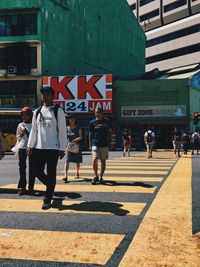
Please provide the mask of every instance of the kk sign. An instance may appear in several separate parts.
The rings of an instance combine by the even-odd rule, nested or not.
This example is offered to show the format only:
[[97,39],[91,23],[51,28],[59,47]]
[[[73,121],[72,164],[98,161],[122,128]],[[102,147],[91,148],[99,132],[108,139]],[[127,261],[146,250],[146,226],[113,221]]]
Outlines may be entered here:
[[54,90],[55,93],[54,98],[54,102],[60,104],[63,108],[65,112],[75,112],[86,113],[88,112],[93,113],[96,107],[101,106],[106,114],[112,112],[112,74],[107,74],[105,75],[91,75],[69,76],[57,76],[43,77],[43,86],[51,86]]

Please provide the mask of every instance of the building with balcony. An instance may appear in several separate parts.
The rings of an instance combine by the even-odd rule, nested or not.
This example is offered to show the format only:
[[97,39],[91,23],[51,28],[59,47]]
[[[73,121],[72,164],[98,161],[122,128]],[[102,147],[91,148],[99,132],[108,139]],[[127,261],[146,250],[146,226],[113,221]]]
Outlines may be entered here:
[[40,89],[42,82],[42,77],[55,76],[66,76],[104,74],[111,74],[115,77],[119,77],[141,73],[145,72],[145,45],[146,37],[140,25],[128,6],[126,0],[102,0],[98,1],[78,0],[0,0],[0,124],[3,132],[15,132],[19,117],[15,117],[16,110],[20,111],[21,107],[25,106],[29,106],[33,108],[40,105]]
[[149,71],[157,67],[161,71],[188,65],[199,63],[200,59],[200,0],[127,0],[133,13],[134,13],[140,24],[145,32],[147,38],[146,47],[146,71]]

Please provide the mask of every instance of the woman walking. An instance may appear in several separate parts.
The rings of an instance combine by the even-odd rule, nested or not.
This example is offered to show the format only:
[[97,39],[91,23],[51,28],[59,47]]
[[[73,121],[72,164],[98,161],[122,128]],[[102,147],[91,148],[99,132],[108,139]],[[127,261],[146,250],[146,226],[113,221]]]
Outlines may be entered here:
[[66,129],[67,137],[66,159],[65,168],[65,176],[63,180],[64,180],[66,184],[68,181],[68,176],[69,164],[72,163],[76,163],[76,174],[75,179],[79,179],[80,163],[82,163],[82,153],[80,147],[80,143],[82,139],[82,129],[77,126],[77,122],[75,116],[72,114],[71,114],[67,116],[67,125]]

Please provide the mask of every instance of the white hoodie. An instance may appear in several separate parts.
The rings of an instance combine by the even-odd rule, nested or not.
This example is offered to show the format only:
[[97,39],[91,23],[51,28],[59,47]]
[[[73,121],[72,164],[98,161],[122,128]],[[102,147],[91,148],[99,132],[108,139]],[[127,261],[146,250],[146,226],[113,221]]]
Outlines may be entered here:
[[53,106],[49,107],[44,107],[44,105],[41,109],[41,113],[39,112],[36,119],[36,110],[34,111],[32,123],[32,130],[31,130],[28,142],[27,147],[41,149],[50,149],[54,150],[65,151],[66,147],[66,124],[64,112],[60,107],[58,110],[57,120],[54,114],[54,108]]

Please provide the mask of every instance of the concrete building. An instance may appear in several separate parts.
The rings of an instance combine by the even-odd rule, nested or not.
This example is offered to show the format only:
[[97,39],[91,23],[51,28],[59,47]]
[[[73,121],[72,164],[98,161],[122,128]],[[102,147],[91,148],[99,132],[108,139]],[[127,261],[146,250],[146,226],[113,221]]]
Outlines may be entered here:
[[146,71],[149,71],[155,68],[159,68],[159,70],[167,70],[200,62],[200,0],[170,0],[166,1],[162,0],[127,0],[132,10],[146,34],[147,38],[146,47]]

